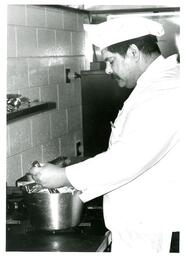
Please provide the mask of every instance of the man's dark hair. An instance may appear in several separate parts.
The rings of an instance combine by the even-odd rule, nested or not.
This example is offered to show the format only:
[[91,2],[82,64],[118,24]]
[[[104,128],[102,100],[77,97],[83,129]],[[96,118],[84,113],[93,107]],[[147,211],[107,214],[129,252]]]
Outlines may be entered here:
[[123,56],[125,56],[128,49],[131,44],[135,44],[138,48],[141,51],[145,54],[147,55],[151,55],[153,53],[161,53],[159,47],[157,43],[157,37],[152,35],[148,35],[129,40],[112,45],[107,47],[108,51],[112,52],[113,53],[118,53]]

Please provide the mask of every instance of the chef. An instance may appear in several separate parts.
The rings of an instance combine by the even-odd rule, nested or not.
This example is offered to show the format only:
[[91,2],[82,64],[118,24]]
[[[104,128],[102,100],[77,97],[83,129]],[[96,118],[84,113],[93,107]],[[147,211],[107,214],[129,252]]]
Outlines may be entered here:
[[31,172],[36,181],[46,187],[51,188],[71,185],[82,192],[80,196],[82,201],[86,202],[99,196],[104,195],[103,205],[105,224],[112,234],[112,253],[138,253],[134,255],[148,253],[169,253],[172,231],[180,231],[182,224],[181,198],[183,185],[182,170],[180,162],[180,152],[178,128],[179,98],[179,65],[176,54],[165,59],[161,54],[156,39],[164,34],[163,26],[157,22],[144,18],[126,16],[108,20],[98,25],[85,25],[85,29],[92,43],[100,48],[103,57],[106,63],[106,73],[113,75],[119,86],[134,89],[124,104],[112,126],[112,130],[107,151],[85,161],[65,168],[60,168],[52,164],[44,163],[41,168],[32,168]]

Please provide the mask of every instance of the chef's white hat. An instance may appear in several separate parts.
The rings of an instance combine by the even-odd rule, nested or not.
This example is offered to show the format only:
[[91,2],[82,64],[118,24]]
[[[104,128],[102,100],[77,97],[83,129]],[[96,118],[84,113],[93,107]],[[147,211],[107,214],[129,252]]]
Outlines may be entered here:
[[150,19],[139,17],[122,16],[120,17],[108,20],[105,22],[98,24],[85,24],[84,27],[85,31],[89,34],[88,35],[90,42],[100,48],[101,50],[109,46],[120,42],[125,41],[143,36],[150,34],[156,36],[160,37],[164,34],[164,30],[162,25],[159,23]]

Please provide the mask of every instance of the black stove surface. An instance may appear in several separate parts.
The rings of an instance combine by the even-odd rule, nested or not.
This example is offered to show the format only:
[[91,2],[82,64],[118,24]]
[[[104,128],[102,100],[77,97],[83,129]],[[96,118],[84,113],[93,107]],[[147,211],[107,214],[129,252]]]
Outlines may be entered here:
[[50,232],[28,232],[24,234],[22,233],[17,234],[13,233],[9,233],[7,238],[6,249],[8,251],[53,251],[76,252],[92,252],[96,251],[104,239],[104,235],[100,235],[94,234],[84,233],[80,230],[81,231],[69,232],[58,232],[54,233]]

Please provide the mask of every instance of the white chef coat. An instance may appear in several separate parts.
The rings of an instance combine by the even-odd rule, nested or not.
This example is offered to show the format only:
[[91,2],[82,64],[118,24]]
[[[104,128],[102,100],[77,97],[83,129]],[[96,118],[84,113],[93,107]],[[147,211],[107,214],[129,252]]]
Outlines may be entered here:
[[165,59],[160,55],[147,69],[140,77],[135,88],[120,110],[112,128],[112,132],[110,137],[109,146],[107,151],[85,161],[66,168],[66,173],[68,178],[74,187],[82,191],[81,199],[85,202],[99,196],[104,195],[104,200],[103,204],[105,224],[112,233],[112,237],[113,241],[112,246],[113,252],[130,252],[134,251],[141,252],[169,252],[171,235],[172,231],[177,231],[181,229],[182,221],[182,200],[183,176],[180,159],[179,150],[179,132],[178,134],[179,116],[179,65],[176,61],[176,55]]

